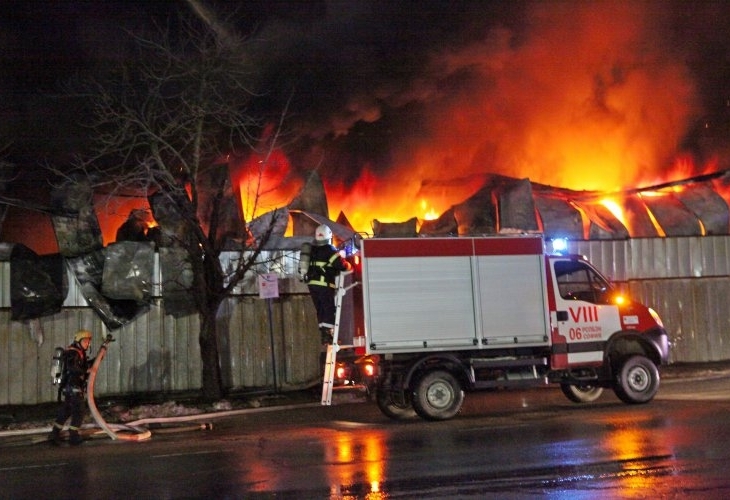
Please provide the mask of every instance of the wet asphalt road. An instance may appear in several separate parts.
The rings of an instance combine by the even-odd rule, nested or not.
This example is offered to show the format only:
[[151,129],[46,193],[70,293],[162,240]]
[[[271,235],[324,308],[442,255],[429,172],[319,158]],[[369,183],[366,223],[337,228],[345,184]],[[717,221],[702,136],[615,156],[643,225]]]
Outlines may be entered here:
[[704,380],[665,380],[656,400],[647,405],[627,406],[608,391],[595,403],[575,406],[555,388],[468,394],[462,414],[448,422],[392,421],[381,415],[374,404],[355,403],[248,414],[215,420],[212,430],[160,433],[143,442],[112,441],[101,436],[77,448],[53,448],[46,443],[2,448],[0,458],[0,498],[360,498],[364,499],[425,498],[728,498],[730,487],[730,378],[723,376]]

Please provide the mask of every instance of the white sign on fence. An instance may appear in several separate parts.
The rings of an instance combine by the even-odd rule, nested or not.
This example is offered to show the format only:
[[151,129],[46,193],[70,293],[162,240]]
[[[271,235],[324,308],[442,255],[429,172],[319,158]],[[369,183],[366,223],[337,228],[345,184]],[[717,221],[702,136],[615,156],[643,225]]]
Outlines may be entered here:
[[260,299],[279,298],[278,281],[278,273],[266,273],[258,276],[259,296]]

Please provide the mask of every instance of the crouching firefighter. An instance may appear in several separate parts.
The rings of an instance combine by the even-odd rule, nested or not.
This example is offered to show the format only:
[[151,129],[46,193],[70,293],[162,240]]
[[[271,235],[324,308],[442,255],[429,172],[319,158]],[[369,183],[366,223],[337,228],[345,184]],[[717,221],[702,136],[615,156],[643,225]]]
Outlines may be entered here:
[[80,445],[83,440],[79,433],[79,430],[83,420],[86,386],[90,368],[93,364],[94,359],[88,359],[87,352],[92,340],[92,333],[87,330],[81,330],[76,333],[73,343],[64,350],[62,358],[62,374],[58,392],[58,400],[61,404],[49,438],[52,444],[57,445],[61,443],[60,433],[66,422],[70,418],[69,432],[70,436],[69,441],[70,445]]
[[309,258],[309,265],[304,278],[306,282],[316,310],[322,344],[332,344],[336,312],[335,299],[335,281],[338,273],[352,269],[350,263],[345,260],[331,243],[332,237],[332,230],[327,225],[321,225],[316,228],[314,240]]

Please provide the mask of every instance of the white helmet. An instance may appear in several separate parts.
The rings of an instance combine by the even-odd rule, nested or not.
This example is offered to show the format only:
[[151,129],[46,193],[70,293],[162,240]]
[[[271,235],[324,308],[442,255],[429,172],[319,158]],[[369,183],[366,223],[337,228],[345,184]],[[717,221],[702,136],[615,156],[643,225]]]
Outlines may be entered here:
[[330,228],[326,225],[322,224],[317,227],[315,231],[315,243],[321,244],[330,243],[332,239],[332,232]]

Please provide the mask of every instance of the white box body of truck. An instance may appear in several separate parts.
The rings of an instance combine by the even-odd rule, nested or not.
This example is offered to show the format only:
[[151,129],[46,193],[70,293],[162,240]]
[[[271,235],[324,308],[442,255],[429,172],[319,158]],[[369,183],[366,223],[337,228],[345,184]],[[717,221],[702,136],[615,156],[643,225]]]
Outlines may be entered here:
[[370,355],[427,349],[436,350],[476,349],[507,345],[546,345],[549,341],[550,325],[547,304],[547,290],[541,237],[503,239],[452,238],[419,240],[406,239],[368,240],[363,244],[362,274],[366,344]]

